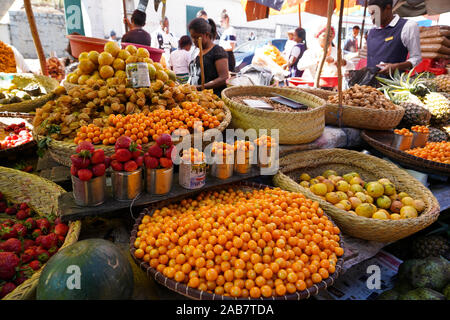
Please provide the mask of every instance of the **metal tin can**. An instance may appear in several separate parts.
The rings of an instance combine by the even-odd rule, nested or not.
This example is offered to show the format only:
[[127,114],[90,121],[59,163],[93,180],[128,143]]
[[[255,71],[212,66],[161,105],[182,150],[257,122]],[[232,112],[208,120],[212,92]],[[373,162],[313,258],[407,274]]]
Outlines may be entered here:
[[263,149],[258,149],[258,163],[259,167],[264,168],[266,168],[271,167],[273,162],[274,162],[275,152],[274,153],[275,149],[276,148],[268,147],[264,150],[267,152],[259,152]]
[[113,195],[114,199],[122,201],[133,200],[142,192],[143,184],[142,172],[142,168],[140,168],[132,172],[120,171],[113,171],[111,175],[112,183],[112,187]]
[[428,140],[429,133],[425,133],[417,132],[413,131],[413,136],[412,147],[410,148],[424,147],[426,144]]
[[413,136],[407,136],[396,134],[394,132],[394,137],[392,142],[391,145],[394,148],[402,151],[407,150],[409,150],[411,147],[413,139]]
[[239,174],[248,174],[250,171],[252,166],[253,152],[246,152],[244,158],[240,157],[239,158],[237,154],[235,154],[234,171]]
[[155,169],[146,169],[146,192],[152,194],[161,195],[166,194],[170,192],[172,186],[173,176],[173,167],[169,168]]
[[126,66],[126,70],[127,78],[130,84],[133,88],[148,87],[150,87],[150,80],[149,71],[147,63],[143,62],[137,62],[135,63],[128,63]]
[[80,206],[96,206],[100,205],[105,202],[106,179],[106,175],[96,177],[88,181],[83,181],[76,177],[72,175],[73,194],[74,198],[76,204]]
[[220,179],[227,179],[231,177],[232,177],[234,169],[234,163],[227,163],[217,164],[215,163],[211,165],[211,175]]
[[206,181],[206,171],[207,167],[206,163],[194,164],[190,164],[180,163],[179,172],[179,184],[183,187],[187,189],[196,189],[201,188],[205,185]]

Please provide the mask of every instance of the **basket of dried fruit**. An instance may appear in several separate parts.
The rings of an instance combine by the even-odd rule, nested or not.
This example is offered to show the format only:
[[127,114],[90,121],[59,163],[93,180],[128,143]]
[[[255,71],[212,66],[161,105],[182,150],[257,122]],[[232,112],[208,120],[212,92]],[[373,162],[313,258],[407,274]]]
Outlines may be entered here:
[[328,97],[325,116],[327,124],[347,126],[364,129],[379,130],[388,130],[397,126],[403,117],[404,113],[404,109],[388,100],[381,91],[369,86],[362,86],[356,85],[348,89],[343,91],[342,109],[340,110],[338,103],[338,94]]
[[[249,129],[256,129],[279,130],[279,144],[301,144],[311,142],[318,138],[322,135],[325,125],[325,101],[315,96],[305,92],[291,89],[262,86],[239,86],[225,89],[222,93],[222,98],[230,109],[232,116],[232,120],[231,125],[236,128]],[[276,103],[269,98],[278,94],[284,96],[305,105],[308,109],[293,109],[282,104]],[[250,107],[243,101],[248,99],[251,100],[262,100],[273,107],[274,110],[264,110]]]
[[36,142],[33,138],[31,133],[32,129],[31,123],[32,123],[34,116],[26,113],[0,112],[0,160],[13,161],[19,157],[23,158],[34,153],[36,148]]
[[58,196],[66,191],[52,182],[34,175],[8,168],[0,167],[0,245],[0,298],[13,300],[33,298],[40,275],[42,267],[50,257],[59,250],[76,242],[81,228],[81,221],[72,222],[68,225],[61,223],[57,217],[58,203]]
[[52,78],[40,75],[26,74],[10,74],[0,73],[0,79],[5,80],[5,84],[9,82],[9,87],[0,87],[0,111],[19,112],[31,112],[43,105],[55,97],[53,91],[59,86],[59,82]]
[[[144,210],[137,219],[131,234],[130,251],[137,264],[158,282],[172,290],[192,299],[201,300],[250,299],[289,300],[305,299],[332,285],[342,270],[343,258],[343,243],[339,230],[314,201],[307,199],[302,194],[289,192],[257,184],[244,182],[201,192],[190,198],[182,197],[156,204]],[[323,228],[322,235],[316,230]],[[258,205],[260,209],[250,210]]]
[[273,180],[275,185],[285,190],[304,193],[308,198],[319,202],[324,211],[332,218],[345,234],[363,239],[384,242],[392,242],[403,238],[425,228],[437,220],[440,210],[439,204],[431,192],[418,181],[401,169],[390,163],[376,157],[349,150],[339,149],[329,149],[300,152],[291,154],[280,159],[280,164],[282,168]]
[[[205,131],[211,129],[222,131],[227,127],[231,120],[231,113],[224,103],[210,90],[198,91],[190,85],[171,86],[162,82],[158,88],[152,82],[152,88],[128,88],[124,85],[109,86],[103,80],[99,80],[92,85],[82,85],[61,94],[56,100],[50,101],[36,112],[33,133],[37,140],[46,142],[51,155],[57,162],[70,167],[70,157],[74,152],[78,143],[85,140],[91,142],[105,150],[105,154],[109,156],[113,154],[115,140],[122,135],[128,135],[145,149],[163,133],[185,135],[197,131]],[[200,122],[200,126],[196,126],[196,122]]]

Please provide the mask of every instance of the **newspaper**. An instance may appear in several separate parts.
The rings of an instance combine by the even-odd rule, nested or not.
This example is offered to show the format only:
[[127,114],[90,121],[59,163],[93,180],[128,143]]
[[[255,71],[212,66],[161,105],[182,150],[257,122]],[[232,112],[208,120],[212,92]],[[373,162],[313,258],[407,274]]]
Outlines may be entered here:
[[[326,290],[321,291],[315,298],[319,300],[374,300],[378,295],[394,286],[394,278],[402,261],[399,259],[383,250],[382,250],[373,257],[353,266],[338,278],[334,285]],[[379,275],[379,288],[372,288],[373,284],[372,280]]]

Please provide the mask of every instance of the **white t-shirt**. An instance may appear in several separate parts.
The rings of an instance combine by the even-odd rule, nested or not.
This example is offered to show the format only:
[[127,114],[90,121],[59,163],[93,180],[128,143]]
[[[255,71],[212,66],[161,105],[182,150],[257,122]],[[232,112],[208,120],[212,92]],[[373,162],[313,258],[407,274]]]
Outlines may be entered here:
[[220,38],[219,45],[224,49],[227,51],[231,50],[232,48],[231,43],[236,43],[237,39],[235,30],[234,28],[230,26],[229,28],[225,29]]
[[183,49],[179,49],[177,50],[176,50],[171,53],[169,62],[172,67],[175,74],[185,74],[189,73],[189,64],[191,60],[191,53],[188,51]]
[[[171,32],[167,33],[161,29],[161,27],[154,31],[151,35],[151,47],[156,48],[158,48],[164,50],[164,54],[163,54],[166,61],[167,62],[168,62],[170,58],[170,54],[173,49],[177,48],[178,44],[178,39]],[[160,43],[159,41],[162,37],[162,44],[160,47]]]
[[283,53],[285,58],[288,60],[291,54],[292,49],[297,43],[295,41],[291,40],[287,40],[285,46]]

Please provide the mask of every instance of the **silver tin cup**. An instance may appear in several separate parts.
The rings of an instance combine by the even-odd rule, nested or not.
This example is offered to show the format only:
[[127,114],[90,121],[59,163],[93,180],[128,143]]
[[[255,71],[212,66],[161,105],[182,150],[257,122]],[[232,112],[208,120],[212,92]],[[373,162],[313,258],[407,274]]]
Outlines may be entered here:
[[412,148],[424,147],[426,144],[428,140],[429,133],[425,133],[415,132],[413,130],[413,137]]
[[254,152],[246,152],[244,157],[240,156],[239,156],[237,152],[235,152],[234,165],[234,171],[239,174],[248,174],[251,170],[253,159]]
[[413,138],[413,136],[407,136],[401,135],[394,133],[394,137],[391,146],[396,149],[403,151],[406,150],[411,149]]
[[106,179],[106,175],[96,177],[88,181],[83,181],[76,177],[72,175],[73,194],[74,198],[76,204],[80,206],[96,206],[100,205],[105,202]]
[[111,175],[112,183],[112,187],[113,195],[114,199],[122,201],[133,200],[142,192],[143,186],[142,168],[140,168],[132,172],[120,171],[113,171]]
[[166,194],[170,192],[172,186],[173,176],[173,167],[169,168],[155,169],[146,169],[146,192],[152,194],[161,195]]
[[272,167],[272,165],[274,161],[275,152],[275,148],[271,147],[265,147],[266,151],[267,152],[263,152],[263,149],[259,149],[258,156],[258,163],[259,167],[264,168]]
[[234,163],[227,163],[217,164],[215,163],[211,165],[211,175],[219,179],[227,179],[231,177],[232,177],[234,169]]

